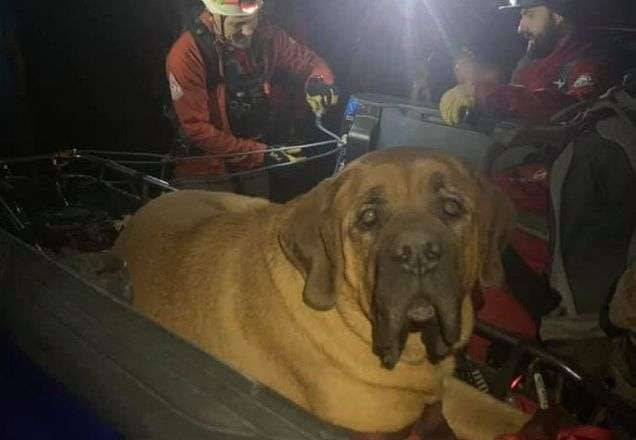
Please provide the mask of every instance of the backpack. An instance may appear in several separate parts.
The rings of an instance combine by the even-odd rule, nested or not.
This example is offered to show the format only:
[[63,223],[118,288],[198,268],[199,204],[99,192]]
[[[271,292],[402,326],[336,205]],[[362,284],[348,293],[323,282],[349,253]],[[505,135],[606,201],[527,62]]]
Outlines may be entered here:
[[[505,149],[532,141],[541,143],[550,154],[550,217],[549,221],[550,263],[547,276],[550,290],[557,293],[561,303],[556,308],[541,318],[541,339],[579,339],[604,335],[599,324],[599,315],[628,264],[636,255],[636,81],[611,90],[599,98],[579,104],[556,115],[553,119],[558,125],[546,127],[525,127],[507,140]],[[538,293],[535,301],[542,301]]]

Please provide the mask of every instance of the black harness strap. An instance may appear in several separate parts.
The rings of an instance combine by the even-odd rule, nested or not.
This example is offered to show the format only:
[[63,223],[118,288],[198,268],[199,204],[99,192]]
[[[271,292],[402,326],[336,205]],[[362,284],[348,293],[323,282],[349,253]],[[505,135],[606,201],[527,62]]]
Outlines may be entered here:
[[221,75],[219,61],[219,55],[214,36],[205,25],[200,18],[197,18],[188,29],[192,36],[204,62],[206,74],[206,82],[208,90],[212,90],[217,84],[212,83],[212,78],[219,78]]

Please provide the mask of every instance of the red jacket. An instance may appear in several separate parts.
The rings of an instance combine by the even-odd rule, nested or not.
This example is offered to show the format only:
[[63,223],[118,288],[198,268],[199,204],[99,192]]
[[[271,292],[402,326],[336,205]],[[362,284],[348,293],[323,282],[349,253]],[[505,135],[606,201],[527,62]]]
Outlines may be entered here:
[[584,100],[603,93],[616,82],[616,66],[608,56],[596,51],[590,43],[583,43],[581,39],[571,35],[560,40],[553,52],[544,58],[536,59],[516,71],[511,84],[496,85],[492,84],[476,84],[477,99],[479,107],[504,117],[512,115],[526,123],[546,123],[552,115],[580,100]]
[[[208,91],[205,64],[197,46],[190,32],[184,32],[174,44],[167,58],[166,68],[175,110],[182,128],[191,143],[209,154],[237,153],[262,150],[265,145],[250,139],[237,138],[232,134],[226,110],[226,96],[223,78],[217,78],[210,82],[217,85]],[[270,40],[265,63],[266,67],[265,78],[270,79],[279,69],[300,77],[304,80],[316,75],[322,75],[326,83],[333,83],[333,74],[325,61],[308,48],[299,44],[281,29],[268,23],[262,21],[254,38],[265,38]],[[227,172],[224,160],[200,158],[201,159],[176,162],[174,171],[175,177],[182,177],[206,174],[223,174]],[[258,166],[262,161],[262,155],[247,155],[235,166],[241,169],[248,169]],[[213,28],[209,14],[205,13],[200,17],[211,32]],[[223,69],[221,65],[218,71],[222,75]]]

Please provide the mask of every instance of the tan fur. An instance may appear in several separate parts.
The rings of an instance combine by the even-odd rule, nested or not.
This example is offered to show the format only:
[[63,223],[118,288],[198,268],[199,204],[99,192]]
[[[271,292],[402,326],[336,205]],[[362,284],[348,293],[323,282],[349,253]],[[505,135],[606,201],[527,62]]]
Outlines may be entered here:
[[453,377],[449,377],[445,382],[445,390],[442,401],[443,405],[443,412],[450,426],[458,437],[462,439],[485,439],[493,440],[503,433],[517,433],[531,417],[496,399],[489,395],[485,394]]
[[625,272],[620,279],[614,296],[609,307],[609,318],[613,324],[624,329],[636,331],[636,261]]
[[[463,402],[461,387],[454,385],[445,393],[445,380],[453,373],[454,361],[450,356],[434,367],[425,358],[426,351],[416,334],[410,337],[401,360],[393,370],[384,369],[371,349],[371,326],[368,316],[369,279],[366,264],[355,255],[355,246],[346,237],[346,220],[339,225],[331,217],[321,218],[321,209],[307,209],[313,206],[323,206],[326,212],[345,212],[362,186],[376,182],[388,184],[397,198],[418,181],[403,182],[404,170],[418,166],[423,170],[438,169],[445,173],[454,172],[468,183],[475,178],[459,163],[436,157],[415,165],[398,154],[380,162],[368,159],[353,164],[337,179],[330,179],[305,196],[284,205],[274,205],[262,200],[224,194],[182,191],[153,200],[136,214],[116,244],[115,251],[127,260],[132,274],[135,308],[208,352],[228,362],[243,373],[260,381],[326,421],[361,432],[397,432],[417,419],[426,405],[443,399],[453,426],[465,438],[492,439],[491,433],[504,433],[522,424],[522,416],[494,404],[492,418],[483,416],[493,402],[489,399],[467,391],[470,402]],[[336,306],[328,311],[315,311],[303,302],[305,274],[295,266],[281,248],[281,236],[304,224],[295,214],[302,211],[335,234],[339,246],[331,257],[337,276],[334,286],[337,296]],[[465,295],[462,305],[462,335],[459,345],[466,343],[472,331],[473,309],[470,295]],[[475,417],[465,416],[459,408],[464,404],[481,412]],[[473,435],[465,434],[480,420],[485,422]],[[466,183],[466,190],[476,197],[479,190]],[[471,277],[478,277],[473,267]]]

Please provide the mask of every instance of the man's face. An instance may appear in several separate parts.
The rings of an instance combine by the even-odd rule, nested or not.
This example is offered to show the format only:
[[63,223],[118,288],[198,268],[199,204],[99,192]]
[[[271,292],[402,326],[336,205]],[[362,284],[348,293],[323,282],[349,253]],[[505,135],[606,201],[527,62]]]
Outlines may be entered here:
[[224,26],[224,36],[225,40],[235,47],[242,49],[246,49],[251,47],[253,34],[258,24],[258,14],[254,14],[246,17],[225,17]]
[[518,29],[518,33],[528,40],[528,51],[535,57],[543,57],[549,54],[554,48],[558,40],[560,28],[563,18],[544,6],[538,6],[521,10],[521,19]]

